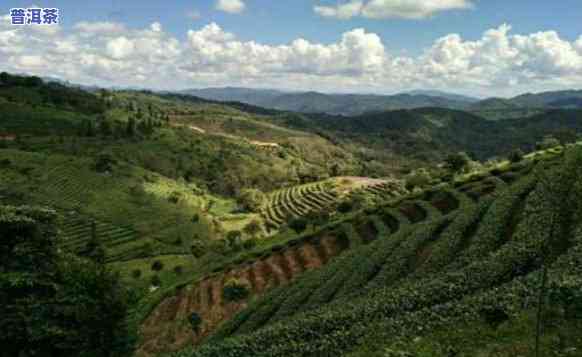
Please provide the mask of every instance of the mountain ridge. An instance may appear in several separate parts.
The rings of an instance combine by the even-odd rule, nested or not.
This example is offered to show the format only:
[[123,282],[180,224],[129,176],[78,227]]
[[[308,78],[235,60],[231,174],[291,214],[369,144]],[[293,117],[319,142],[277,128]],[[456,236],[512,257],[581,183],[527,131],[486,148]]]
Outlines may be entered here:
[[427,107],[439,107],[458,110],[470,111],[489,119],[499,119],[500,111],[514,111],[509,117],[536,115],[540,110],[555,109],[571,109],[582,108],[582,90],[551,91],[535,93],[526,93],[510,98],[491,97],[480,99],[462,95],[440,91],[430,90],[415,90],[391,95],[346,93],[347,94],[327,93],[312,91],[288,91],[273,89],[258,89],[239,87],[213,87],[215,88],[189,89],[176,92],[185,95],[190,95],[205,99],[226,102],[239,102],[276,110],[306,113],[323,113],[336,115],[355,116],[366,113],[405,109],[413,109]]

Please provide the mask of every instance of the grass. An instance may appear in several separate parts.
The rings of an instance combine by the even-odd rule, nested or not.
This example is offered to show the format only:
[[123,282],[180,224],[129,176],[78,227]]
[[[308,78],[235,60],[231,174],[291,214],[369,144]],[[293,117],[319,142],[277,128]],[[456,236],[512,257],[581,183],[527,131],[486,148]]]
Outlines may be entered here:
[[[195,273],[199,267],[195,259],[190,255],[167,255],[141,259],[137,259],[125,262],[110,263],[108,266],[112,269],[119,272],[122,279],[127,283],[137,288],[148,288],[151,284],[151,278],[156,274],[161,280],[161,287],[171,286],[180,281],[183,280],[184,276],[191,275]],[[163,269],[158,272],[152,270],[152,264],[157,261],[163,263]],[[137,278],[132,275],[135,270],[140,270],[141,275]],[[183,269],[182,273],[178,274],[173,269],[177,267],[181,267]]]

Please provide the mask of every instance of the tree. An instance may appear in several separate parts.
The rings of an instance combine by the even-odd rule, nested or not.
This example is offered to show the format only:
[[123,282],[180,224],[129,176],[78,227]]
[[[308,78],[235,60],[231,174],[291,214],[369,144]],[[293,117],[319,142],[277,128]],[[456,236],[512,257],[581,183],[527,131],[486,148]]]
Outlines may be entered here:
[[153,275],[151,278],[151,285],[154,287],[160,287],[162,283],[160,277],[157,275]]
[[141,277],[142,273],[143,272],[139,269],[134,269],[131,274],[134,279],[139,279]]
[[256,247],[257,245],[257,240],[254,238],[250,239],[248,239],[243,242],[243,248],[246,250],[250,250]]
[[257,189],[252,189],[248,188],[242,190],[238,197],[239,204],[240,204],[246,209],[252,212],[258,212],[262,207],[266,201],[266,197],[264,193]]
[[96,135],[96,131],[93,120],[83,120],[81,124],[80,131],[80,135],[86,136],[88,137],[92,137]]
[[182,275],[183,271],[184,270],[182,266],[178,265],[179,266],[175,266],[173,270],[176,275]]
[[231,278],[225,284],[223,288],[223,297],[226,301],[231,302],[236,302],[241,301],[245,299],[249,296],[250,292],[249,287],[249,283],[246,281],[241,279]]
[[113,129],[111,124],[108,120],[104,119],[103,118],[100,122],[99,127],[100,131],[103,136],[109,136],[113,134]]
[[184,195],[180,192],[178,191],[174,191],[169,195],[168,200],[170,202],[176,204],[180,202]]
[[252,237],[254,237],[258,234],[263,231],[263,226],[259,220],[255,219],[254,219],[246,225],[243,229],[243,232],[248,235]]
[[559,141],[560,145],[564,146],[567,144],[576,142],[578,138],[577,139],[577,134],[575,130],[566,128],[562,128],[554,132],[554,137]]
[[198,313],[194,312],[190,315],[189,320],[189,322],[194,332],[198,332],[199,330],[199,328],[202,323],[202,319]]
[[107,153],[101,153],[97,156],[95,166],[96,171],[101,173],[106,172],[112,171],[113,167],[113,166],[116,162],[116,161],[111,154]]
[[338,163],[334,163],[332,166],[331,164],[330,173],[332,177],[336,177],[340,175],[341,171],[341,168],[339,164]]
[[242,234],[240,231],[236,230],[232,231],[227,232],[226,240],[228,244],[228,247],[233,250],[236,251],[240,250],[240,246]]
[[342,213],[346,213],[350,212],[353,208],[353,202],[349,201],[342,201],[338,206],[337,208],[338,212]]
[[24,86],[29,87],[37,87],[42,86],[44,82],[43,81],[40,77],[35,76],[31,76],[29,77],[25,77],[24,82]]
[[10,75],[6,72],[1,72],[0,75],[0,83],[7,84],[8,84],[10,79]]
[[11,356],[119,356],[130,352],[132,340],[125,318],[129,307],[129,294],[120,283],[118,275],[110,272],[105,266],[56,249],[56,213],[51,210],[27,207],[2,207],[0,209],[0,279],[0,320],[2,355]]
[[151,269],[153,271],[159,272],[159,271],[163,270],[164,266],[164,265],[161,261],[157,260],[152,264]]
[[[355,191],[351,196],[351,197],[353,208],[358,209],[364,209],[372,206],[376,203],[375,202],[374,196],[366,192],[362,191]],[[316,219],[324,220],[327,218],[325,217],[321,218],[316,216]]]
[[92,220],[91,225],[91,236],[85,248],[84,255],[98,264],[105,264],[106,254],[105,249],[97,233],[97,229],[96,222]]
[[201,241],[196,239],[192,241],[191,250],[192,255],[196,258],[200,258],[206,253],[207,249],[206,245]]
[[541,150],[546,150],[560,145],[560,143],[558,139],[551,135],[547,135],[541,141],[536,144],[536,149]]
[[465,168],[469,163],[470,159],[466,152],[460,152],[458,153],[450,154],[446,157],[445,162],[445,166],[450,170],[453,172],[458,172]]
[[302,217],[298,217],[293,219],[289,222],[289,227],[295,231],[298,234],[302,233],[307,227],[307,220]]
[[126,134],[128,137],[132,137],[135,136],[136,132],[136,122],[134,117],[132,116],[130,116],[127,122],[126,129]]
[[411,190],[417,187],[421,188],[425,187],[431,183],[432,178],[429,172],[425,168],[420,168],[406,176],[406,180],[405,189]]
[[510,153],[508,158],[510,162],[515,163],[519,162],[523,160],[524,154],[520,149],[516,149]]

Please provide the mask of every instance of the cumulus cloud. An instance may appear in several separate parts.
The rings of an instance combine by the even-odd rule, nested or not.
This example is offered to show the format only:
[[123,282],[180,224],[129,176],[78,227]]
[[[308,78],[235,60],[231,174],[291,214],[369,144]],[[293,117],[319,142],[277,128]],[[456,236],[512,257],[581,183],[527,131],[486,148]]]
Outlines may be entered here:
[[395,92],[419,87],[460,91],[470,94],[487,95],[510,95],[525,91],[550,90],[582,86],[582,36],[573,42],[563,39],[555,30],[528,34],[513,34],[511,26],[504,25],[485,31],[479,39],[467,41],[459,34],[450,34],[437,39],[418,56],[404,56],[391,53],[378,35],[359,28],[342,33],[335,42],[322,44],[301,37],[285,44],[273,45],[241,40],[215,23],[188,31],[185,40],[180,40],[165,31],[162,25],[156,22],[142,29],[131,29],[116,23],[79,23],[70,31],[58,28],[52,31],[39,31],[32,28],[10,26],[8,18],[0,16],[0,70],[58,77],[79,83],[109,86],[140,86],[158,89],[175,89],[191,87],[228,85],[263,86],[302,90]]
[[245,3],[241,0],[218,0],[216,4],[216,9],[222,11],[232,14],[237,14],[243,12],[245,9]]
[[123,36],[113,39],[108,41],[106,46],[107,54],[111,57],[115,59],[122,59],[127,57],[133,53],[134,49],[134,43]]
[[323,17],[342,19],[349,19],[353,17],[361,16],[366,18],[379,19],[399,18],[410,19],[422,19],[444,11],[464,9],[472,8],[472,3],[468,0],[370,0],[364,3],[364,0],[352,0],[348,2],[339,3],[334,6],[326,6],[318,5],[314,6],[314,12]]
[[109,34],[120,33],[125,31],[125,27],[121,24],[109,22],[80,22],[74,25],[74,29],[82,33],[91,34]]
[[319,15],[323,17],[335,18],[345,20],[360,15],[363,7],[363,1],[359,0],[355,0],[347,3],[339,4],[336,6],[314,6],[314,11]]

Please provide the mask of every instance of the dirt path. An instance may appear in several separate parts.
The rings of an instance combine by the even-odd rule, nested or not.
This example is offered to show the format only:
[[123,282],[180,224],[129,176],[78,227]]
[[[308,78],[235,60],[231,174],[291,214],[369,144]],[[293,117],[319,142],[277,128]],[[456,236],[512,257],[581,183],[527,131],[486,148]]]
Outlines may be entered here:
[[220,132],[214,133],[210,133],[203,129],[197,126],[177,123],[171,123],[170,126],[175,127],[180,127],[187,128],[191,130],[201,134],[214,135],[220,136],[236,140],[240,140],[248,143],[255,146],[263,148],[280,148],[280,144],[273,142],[267,142],[256,140],[251,140],[247,138],[240,136]]

